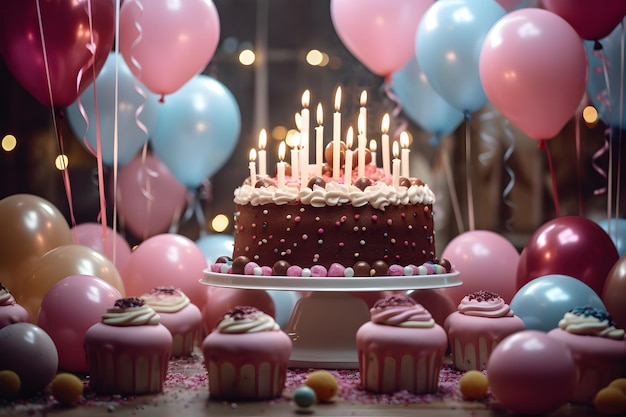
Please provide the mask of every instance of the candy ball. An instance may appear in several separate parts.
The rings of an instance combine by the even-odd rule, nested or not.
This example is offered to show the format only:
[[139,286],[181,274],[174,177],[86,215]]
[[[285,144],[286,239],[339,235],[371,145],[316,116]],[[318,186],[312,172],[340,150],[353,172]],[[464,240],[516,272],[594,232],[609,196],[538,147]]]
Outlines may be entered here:
[[459,381],[459,389],[464,399],[471,400],[477,400],[482,399],[486,396],[488,388],[488,380],[486,375],[479,371],[475,370],[469,370],[462,375]]
[[318,370],[310,373],[307,378],[304,384],[314,390],[314,391],[319,402],[326,402],[335,396],[338,390],[338,383],[333,374],[325,370]]
[[317,400],[317,398],[314,390],[308,386],[304,385],[294,390],[293,397],[293,401],[298,407],[307,408],[314,404]]
[[50,392],[57,401],[62,404],[72,404],[78,401],[83,396],[83,383],[76,375],[69,373],[59,373],[54,377],[49,386]]
[[0,399],[10,400],[18,396],[21,388],[21,382],[18,374],[11,370],[2,370],[0,373]]
[[555,410],[565,404],[571,396],[576,386],[577,380],[577,369],[571,353],[563,343],[550,337],[546,333],[536,330],[526,330],[512,334],[500,342],[493,351],[487,363],[487,372],[492,393],[502,406],[515,413],[526,414],[542,414]]
[[605,415],[622,415],[626,414],[626,395],[620,388],[608,386],[602,389],[596,393],[593,403],[596,411],[600,414]]

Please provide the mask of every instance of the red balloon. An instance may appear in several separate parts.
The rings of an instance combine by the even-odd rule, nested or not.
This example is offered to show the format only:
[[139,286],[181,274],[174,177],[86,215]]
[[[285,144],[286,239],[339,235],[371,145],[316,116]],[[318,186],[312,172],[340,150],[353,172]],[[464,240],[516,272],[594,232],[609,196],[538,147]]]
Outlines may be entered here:
[[[113,44],[115,32],[115,8],[113,0],[41,0],[37,1],[6,1],[0,11],[0,52],[8,68],[19,83],[44,106],[65,107],[73,103],[84,89],[93,82],[106,61]],[[90,34],[89,4],[91,5],[92,29]],[[37,3],[40,7],[42,32],[38,16]],[[41,32],[45,46],[45,60],[42,41]],[[78,88],[77,83],[81,70],[82,74]],[[91,52],[89,47],[92,39],[94,44]],[[49,86],[52,94],[52,104],[50,98]]]
[[522,251],[518,264],[516,281],[518,290],[533,279],[543,276],[553,274],[565,275],[579,279],[593,289],[601,297],[608,273],[617,261],[619,256],[617,250],[610,237],[597,223],[583,217],[575,216],[562,216],[547,222],[535,231]]
[[622,328],[626,327],[626,255],[623,255],[614,265],[609,273],[605,282],[602,299],[607,311],[612,317],[618,327]]
[[560,16],[564,19],[574,28],[581,38],[589,40],[599,40],[609,35],[612,31],[622,20],[626,14],[626,2],[623,0],[578,0],[574,1],[570,0],[543,0],[543,4],[546,9]]

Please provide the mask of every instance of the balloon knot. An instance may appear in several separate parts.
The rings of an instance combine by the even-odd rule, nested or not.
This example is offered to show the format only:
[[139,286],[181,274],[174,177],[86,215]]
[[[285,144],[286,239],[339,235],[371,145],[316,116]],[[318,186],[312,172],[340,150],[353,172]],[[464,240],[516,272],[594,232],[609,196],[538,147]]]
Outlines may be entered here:
[[546,149],[546,143],[545,139],[540,139],[538,144],[538,148],[542,150]]
[[472,120],[472,116],[470,112],[469,111],[464,111],[463,113],[465,122],[466,121],[470,121]]
[[164,94],[162,94],[158,101],[160,103],[164,103]]
[[594,45],[593,49],[597,51],[603,49],[603,47],[599,40],[594,40]]

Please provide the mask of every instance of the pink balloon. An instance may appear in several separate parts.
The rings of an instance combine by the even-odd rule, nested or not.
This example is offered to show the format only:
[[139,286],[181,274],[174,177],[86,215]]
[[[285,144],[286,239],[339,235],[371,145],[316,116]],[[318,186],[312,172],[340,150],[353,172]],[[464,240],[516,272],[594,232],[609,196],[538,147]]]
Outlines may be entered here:
[[103,280],[93,276],[85,275],[72,275],[60,281],[53,286],[42,300],[36,324],[48,333],[58,350],[59,368],[74,372],[88,372],[88,367],[83,346],[85,334],[88,328],[101,320],[101,316],[122,296],[117,289]]
[[449,315],[457,310],[459,302],[453,302],[453,301],[443,288],[434,288],[430,289],[421,289],[413,291],[410,295],[410,297],[420,304],[430,312],[436,323],[443,327],[446,319]]
[[433,4],[435,0],[331,0],[331,19],[338,36],[349,51],[363,64],[370,70],[378,75],[387,77],[399,70],[415,55],[415,34],[421,18],[428,8]]
[[129,231],[138,238],[144,239],[167,231],[174,220],[178,220],[186,205],[187,189],[173,176],[167,166],[154,155],[148,154],[144,161],[139,155],[127,164],[120,168],[118,176],[117,197],[117,208]]
[[194,76],[201,72],[213,57],[219,41],[220,25],[218,13],[212,0],[187,0],[181,1],[161,0],[140,1],[128,1],[123,4],[120,11],[120,50],[127,64],[137,79],[153,92],[162,95],[175,92]]
[[626,2],[623,0],[603,0],[599,2],[596,0],[578,0],[574,1],[558,0],[543,0],[542,2],[545,8],[565,19],[577,32],[583,39],[592,40],[599,40],[609,35],[613,30],[622,20],[626,14]]
[[161,234],[149,238],[138,245],[132,253],[130,258],[122,275],[127,295],[138,297],[158,286],[173,286],[183,291],[198,308],[202,309],[206,299],[206,292],[200,281],[203,277],[203,271],[208,268],[207,261],[199,247],[191,240],[184,236],[176,234]]
[[239,306],[252,306],[275,318],[276,316],[276,309],[274,301],[270,294],[263,290],[216,287],[210,286],[205,291],[207,299],[202,309],[203,324],[206,334],[210,333],[223,318],[226,313],[233,308]]
[[512,10],[519,4],[521,0],[496,0],[497,3],[507,11],[511,11]]
[[482,290],[487,290],[499,294],[508,304],[516,293],[516,277],[519,254],[516,248],[505,238],[495,232],[484,230],[476,230],[463,233],[451,240],[445,248],[441,257],[450,261],[459,272],[463,285],[441,289],[452,301],[456,307],[465,295]]
[[114,263],[118,271],[122,271],[131,254],[131,248],[127,241],[118,233],[109,227],[104,228],[100,223],[83,223],[77,225],[72,228],[73,231],[72,236],[74,243],[87,246],[97,251],[105,256]]
[[555,136],[571,118],[584,95],[587,81],[587,61],[586,54],[582,41],[574,29],[563,19],[552,12],[536,8],[525,8],[508,13],[495,24],[487,35],[482,47],[479,62],[480,78],[487,97],[500,112],[527,135],[535,139],[549,139]]

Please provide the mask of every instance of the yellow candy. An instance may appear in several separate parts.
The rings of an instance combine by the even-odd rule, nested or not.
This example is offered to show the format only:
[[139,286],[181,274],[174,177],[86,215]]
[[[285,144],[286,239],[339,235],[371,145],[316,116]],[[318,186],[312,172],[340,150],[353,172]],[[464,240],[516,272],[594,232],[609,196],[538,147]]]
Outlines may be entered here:
[[595,408],[598,413],[604,415],[621,415],[626,414],[626,394],[620,389],[616,387],[607,387],[600,390],[596,395],[593,402]]
[[0,373],[0,399],[4,399],[9,400],[17,397],[20,391],[21,387],[21,382],[20,378],[18,374],[11,370],[2,370]]
[[617,388],[621,390],[626,394],[626,378],[619,378],[614,380],[607,386]]
[[476,370],[471,370],[464,373],[459,380],[459,389],[464,398],[468,400],[477,400],[482,399],[486,396],[488,388],[488,379],[484,374]]
[[325,370],[318,370],[310,373],[304,383],[314,391],[319,402],[327,402],[336,395],[338,388],[338,383],[335,377],[329,372]]
[[52,395],[59,403],[66,404],[72,404],[79,400],[83,394],[83,384],[80,378],[73,374],[69,373],[59,373],[54,377],[49,386],[50,391]]

